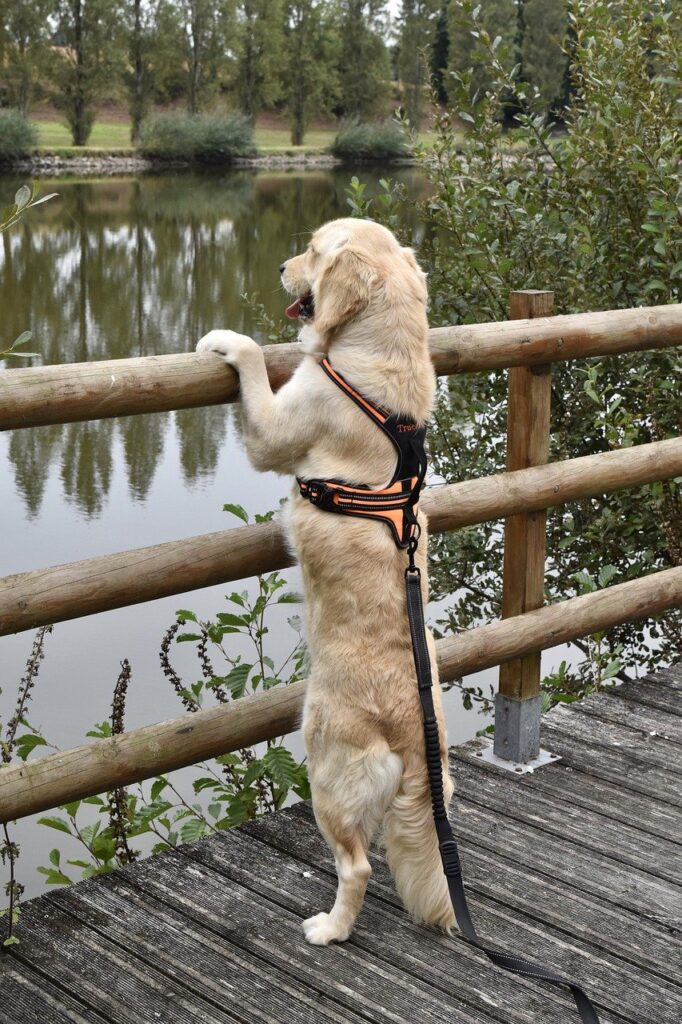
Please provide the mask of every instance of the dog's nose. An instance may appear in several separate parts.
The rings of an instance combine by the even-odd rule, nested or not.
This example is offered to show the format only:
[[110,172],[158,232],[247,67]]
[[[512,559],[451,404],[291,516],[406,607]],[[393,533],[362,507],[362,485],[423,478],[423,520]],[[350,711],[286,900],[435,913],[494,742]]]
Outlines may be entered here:
[[284,272],[286,264],[285,263],[281,263],[279,269],[280,274],[282,274]]

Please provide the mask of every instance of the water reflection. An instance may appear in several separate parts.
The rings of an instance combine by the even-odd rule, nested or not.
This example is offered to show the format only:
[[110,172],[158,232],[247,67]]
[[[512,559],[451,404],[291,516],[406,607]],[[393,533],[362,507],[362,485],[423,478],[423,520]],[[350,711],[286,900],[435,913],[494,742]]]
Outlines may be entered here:
[[[235,171],[218,176],[171,176],[69,183],[60,180],[49,187],[61,194],[3,237],[0,258],[0,302],[3,341],[10,341],[28,327],[34,335],[32,346],[42,353],[44,363],[65,363],[187,351],[211,327],[228,326],[259,338],[259,329],[242,295],[257,293],[267,313],[280,319],[283,305],[277,274],[278,264],[301,248],[301,239],[322,222],[348,212],[344,192],[349,175],[343,171],[258,173]],[[131,500],[145,500],[171,428],[177,430],[184,480],[189,484],[213,475],[231,410],[214,408],[179,413],[15,431],[8,447],[16,485],[30,517],[38,515],[50,467],[58,463],[64,498],[86,518],[100,515],[112,482],[112,447],[121,440]],[[415,171],[405,169],[397,174],[412,191],[424,187]],[[0,178],[1,194],[11,197],[19,181]],[[376,170],[362,175],[374,184],[382,174]]]

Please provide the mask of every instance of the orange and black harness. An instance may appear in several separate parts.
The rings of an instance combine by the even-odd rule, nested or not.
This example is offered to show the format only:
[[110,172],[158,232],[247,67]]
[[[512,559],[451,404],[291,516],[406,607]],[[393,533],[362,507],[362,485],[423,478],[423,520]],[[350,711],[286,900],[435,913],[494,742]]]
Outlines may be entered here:
[[425,429],[376,405],[349,384],[325,359],[319,364],[327,376],[357,404],[391,439],[398,457],[395,473],[387,487],[379,490],[350,485],[336,480],[298,480],[301,495],[319,508],[339,514],[373,518],[387,524],[399,549],[407,549],[408,564],[405,570],[408,618],[424,728],[426,763],[430,787],[434,821],[443,868],[458,926],[464,938],[487,955],[494,964],[512,972],[569,987],[583,1024],[599,1024],[599,1018],[588,996],[578,984],[536,963],[494,949],[481,942],[472,921],[466,899],[457,844],[448,819],[444,797],[442,763],[438,726],[433,699],[430,658],[427,644],[422,601],[420,571],[414,559],[420,533],[416,514],[419,495],[426,473],[427,463],[424,447]]
[[389,526],[398,547],[406,549],[417,532],[417,505],[420,491],[425,477],[427,464],[424,446],[425,430],[412,420],[392,414],[372,402],[353,387],[324,359],[319,365],[331,381],[339,387],[389,437],[396,451],[397,463],[393,477],[384,489],[371,489],[366,486],[352,486],[337,480],[303,480],[297,477],[301,495],[319,508],[333,512],[357,517],[378,519]]

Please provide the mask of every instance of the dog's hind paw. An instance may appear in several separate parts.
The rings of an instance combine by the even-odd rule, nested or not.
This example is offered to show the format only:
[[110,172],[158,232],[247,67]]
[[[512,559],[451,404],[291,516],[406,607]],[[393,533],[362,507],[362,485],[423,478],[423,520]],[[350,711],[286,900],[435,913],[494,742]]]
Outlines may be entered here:
[[322,912],[304,921],[303,926],[306,940],[311,944],[320,945],[326,945],[334,941],[338,942],[345,941],[349,935],[349,929],[342,929],[334,921],[331,914]]

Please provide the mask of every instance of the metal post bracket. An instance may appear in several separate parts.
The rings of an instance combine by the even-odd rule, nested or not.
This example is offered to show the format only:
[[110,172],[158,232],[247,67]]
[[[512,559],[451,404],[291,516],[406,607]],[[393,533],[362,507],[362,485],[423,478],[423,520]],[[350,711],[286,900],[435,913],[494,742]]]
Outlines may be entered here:
[[558,755],[540,748],[538,755],[525,762],[515,762],[498,757],[494,752],[494,748],[492,743],[483,749],[475,752],[475,757],[488,764],[512,774],[520,775],[532,773],[538,769],[558,762],[562,758]]

